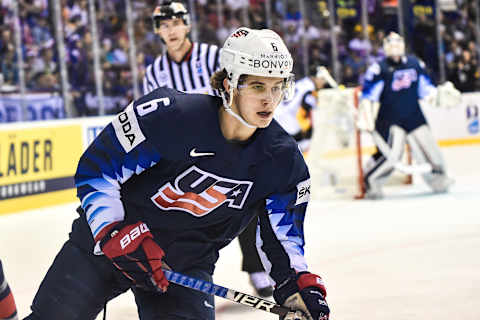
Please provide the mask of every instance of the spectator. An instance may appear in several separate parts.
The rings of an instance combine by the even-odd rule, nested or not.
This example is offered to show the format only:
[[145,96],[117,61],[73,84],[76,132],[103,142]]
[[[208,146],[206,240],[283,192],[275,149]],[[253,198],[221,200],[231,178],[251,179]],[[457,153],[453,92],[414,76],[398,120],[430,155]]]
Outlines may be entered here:
[[378,62],[382,60],[385,56],[385,54],[383,48],[376,42],[374,43],[373,43],[371,52],[370,53],[367,60],[368,61],[367,64],[370,65],[376,62]]
[[436,56],[436,54],[431,55],[432,51],[435,53],[435,25],[433,20],[428,19],[426,15],[419,15],[415,24],[414,30],[415,34],[413,45],[414,52],[423,60]]
[[1,60],[0,65],[0,69],[3,76],[3,83],[10,85],[18,85],[18,69],[17,62],[15,56],[15,49],[13,45],[9,45],[4,54]]
[[4,27],[1,29],[0,42],[0,55],[4,55],[14,43],[12,32],[8,27]]
[[456,88],[462,92],[469,92],[474,91],[476,87],[476,83],[479,77],[478,72],[478,62],[472,58],[471,52],[467,50],[463,50],[461,56],[454,69],[453,74],[453,82]]
[[38,73],[44,73],[55,74],[57,71],[57,64],[54,59],[54,56],[52,48],[45,48],[40,51],[40,55],[33,59],[33,64],[31,68],[31,73],[34,75]]
[[51,43],[53,39],[53,37],[49,28],[47,19],[41,16],[35,18],[35,23],[31,30],[32,37],[34,44],[38,46],[42,46],[48,43],[52,44]]
[[36,74],[34,78],[32,79],[33,81],[32,90],[40,92],[54,92],[58,90],[59,90],[59,88],[58,81],[56,76],[50,73],[46,72],[41,72]]
[[[271,27],[281,34],[290,48],[296,62],[294,67],[298,77],[303,75],[303,56],[308,52],[310,65],[326,65],[331,67],[331,34],[328,16],[324,12],[329,10],[315,1],[305,1],[306,10],[304,20],[308,51],[303,52],[302,37],[299,22],[302,17],[296,0],[271,2]],[[445,52],[446,77],[464,91],[480,90],[478,65],[480,50],[475,41],[475,1],[459,1],[456,12],[445,12],[442,16],[442,34]],[[369,4],[369,23],[375,27],[375,32],[369,29],[369,39],[364,39],[358,20],[353,24],[338,18],[336,27],[339,59],[341,64],[346,66],[342,72],[351,85],[360,85],[359,75],[365,66],[379,60],[384,56],[380,44],[385,36],[385,32],[396,28],[396,16],[387,14],[389,7],[371,5],[381,1],[371,0]],[[88,24],[88,0],[61,0],[65,29],[69,79],[76,105],[81,109],[85,94],[89,92],[96,94],[93,73],[93,53]],[[27,85],[36,83],[30,81],[36,74],[46,72],[58,76],[58,63],[54,54],[53,17],[50,0],[18,0]],[[125,5],[123,0],[104,1],[97,8],[97,26],[102,45],[102,63],[104,74],[104,91],[112,94],[131,89],[132,80],[126,81],[129,57],[126,28]],[[239,25],[246,23],[255,28],[266,28],[265,0],[224,0],[223,5],[224,25],[218,26],[216,1],[195,1],[198,41],[218,44]],[[145,66],[151,64],[157,53],[162,51],[162,44],[159,38],[153,34],[150,16],[159,0],[133,1],[135,21],[134,30],[140,79],[144,75]],[[0,28],[0,56],[2,72],[7,84],[18,84],[17,66],[11,0],[0,3],[0,12],[2,24]],[[431,17],[421,15],[416,18],[414,29],[415,38],[410,45],[412,52],[431,64],[438,73],[435,24]],[[49,53],[44,48],[51,48]],[[351,28],[354,35],[350,35]]]
[[363,32],[362,33],[361,28],[362,27],[358,28],[356,26],[354,34],[354,38],[350,40],[348,44],[348,48],[353,52],[354,52],[359,56],[363,58],[367,58],[368,54],[372,49],[371,43],[370,43],[369,39],[366,39]]

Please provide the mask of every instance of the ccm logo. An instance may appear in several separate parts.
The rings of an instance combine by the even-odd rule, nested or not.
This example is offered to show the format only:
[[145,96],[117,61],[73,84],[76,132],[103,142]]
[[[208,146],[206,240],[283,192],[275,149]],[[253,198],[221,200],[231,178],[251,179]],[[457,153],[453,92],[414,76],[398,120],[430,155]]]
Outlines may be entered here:
[[120,240],[120,245],[123,251],[128,245],[142,234],[150,231],[146,225],[147,224],[142,223],[142,224],[138,226],[133,229]]

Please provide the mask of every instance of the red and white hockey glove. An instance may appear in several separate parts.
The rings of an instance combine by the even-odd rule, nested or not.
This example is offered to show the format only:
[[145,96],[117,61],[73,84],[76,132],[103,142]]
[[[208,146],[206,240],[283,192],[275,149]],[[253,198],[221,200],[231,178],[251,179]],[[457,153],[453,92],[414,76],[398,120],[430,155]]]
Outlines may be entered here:
[[97,243],[104,255],[110,259],[116,268],[120,270],[134,285],[144,289],[149,290],[165,292],[169,284],[162,270],[162,260],[165,254],[161,247],[154,242],[153,236],[145,223],[141,222],[128,225],[120,222],[108,227],[108,231],[103,233]]
[[276,302],[283,306],[287,307],[296,312],[291,312],[282,318],[280,319],[287,320],[328,320],[329,316],[330,310],[326,301],[326,291],[322,278],[316,275],[306,272],[302,272],[293,277],[276,286],[273,296]]

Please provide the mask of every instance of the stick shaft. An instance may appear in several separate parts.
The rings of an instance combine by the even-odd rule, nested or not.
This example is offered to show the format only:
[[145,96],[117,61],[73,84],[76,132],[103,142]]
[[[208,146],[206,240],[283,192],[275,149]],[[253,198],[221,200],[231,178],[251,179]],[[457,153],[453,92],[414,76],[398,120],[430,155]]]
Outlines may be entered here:
[[268,300],[246,294],[238,291],[223,287],[210,282],[198,279],[166,269],[162,269],[168,281],[191,289],[212,295],[218,296],[232,301],[238,303],[254,308],[282,316],[286,315],[291,310]]

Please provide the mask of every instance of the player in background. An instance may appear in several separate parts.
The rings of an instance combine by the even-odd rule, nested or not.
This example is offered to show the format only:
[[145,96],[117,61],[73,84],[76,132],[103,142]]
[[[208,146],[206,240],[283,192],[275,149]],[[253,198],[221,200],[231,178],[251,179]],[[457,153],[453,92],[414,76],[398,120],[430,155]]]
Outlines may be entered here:
[[[415,57],[405,54],[405,44],[403,38],[397,34],[392,32],[385,39],[383,45],[386,56],[383,60],[370,66],[366,73],[359,108],[359,114],[358,127],[371,132],[376,131],[379,135],[373,134],[375,143],[379,146],[378,150],[367,164],[365,171],[364,182],[366,186],[366,198],[377,199],[383,197],[382,186],[394,169],[395,164],[401,159],[407,141],[411,149],[413,159],[418,163],[429,163],[433,169],[421,175],[434,192],[446,192],[453,182],[447,175],[444,160],[440,150],[429,128],[419,103],[420,98],[429,101],[436,100],[443,104],[448,105],[458,103],[459,92],[449,83],[435,87],[427,73],[423,62]],[[380,146],[381,142],[387,142],[389,147],[388,154],[382,153]],[[384,141],[380,141],[378,136],[382,137]]]
[[16,305],[12,293],[5,277],[1,260],[0,261],[0,320],[18,320]]
[[81,201],[80,216],[74,222],[68,239],[58,254],[39,288],[32,305],[32,314],[26,319],[47,320],[94,319],[108,301],[132,288],[141,320],[178,319],[215,319],[213,296],[173,284],[169,284],[161,268],[162,264],[193,277],[211,281],[219,250],[227,245],[253,220],[258,221],[257,246],[263,263],[276,285],[273,296],[278,303],[293,310],[284,319],[313,320],[328,320],[330,310],[325,300],[326,292],[322,279],[309,271],[304,255],[304,220],[310,193],[310,180],[308,168],[295,142],[273,119],[273,113],[282,99],[291,96],[293,60],[282,39],[273,31],[238,28],[226,41],[220,55],[220,70],[212,76],[212,87],[221,91],[221,97],[199,94],[184,94],[168,88],[159,88],[133,102],[113,119],[80,157],[75,177],[78,197]]
[[[154,9],[153,18],[154,31],[162,40],[166,46],[167,50],[166,54],[160,56],[155,59],[154,63],[148,66],[143,81],[144,95],[159,87],[169,87],[188,93],[202,93],[219,95],[219,92],[211,88],[210,78],[219,67],[219,50],[217,46],[203,43],[191,42],[188,36],[190,31],[190,18],[187,8],[180,2],[167,1]],[[251,223],[239,237],[239,241],[242,254],[242,271],[247,272],[251,283],[258,295],[265,297],[271,296],[273,291],[270,281],[263,267],[255,246],[255,237],[256,223]]]
[[317,106],[317,91],[329,86],[323,76],[324,67],[317,67],[310,70],[310,75],[297,81],[295,85],[295,92],[293,98],[289,101],[282,101],[276,111],[274,117],[275,119],[282,127],[286,131],[295,139],[302,153],[306,156],[310,147],[313,130],[313,123],[312,112]]

